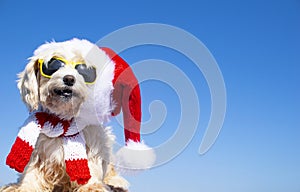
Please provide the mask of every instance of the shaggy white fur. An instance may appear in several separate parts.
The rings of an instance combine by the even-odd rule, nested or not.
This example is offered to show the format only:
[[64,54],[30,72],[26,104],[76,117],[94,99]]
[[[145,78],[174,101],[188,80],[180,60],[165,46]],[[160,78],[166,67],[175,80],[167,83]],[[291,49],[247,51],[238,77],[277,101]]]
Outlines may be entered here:
[[[112,146],[115,138],[109,127],[103,127],[108,120],[112,110],[111,94],[113,89],[112,80],[114,76],[114,69],[115,65],[106,53],[93,44],[86,40],[72,39],[73,40],[62,42],[52,42],[41,45],[30,59],[24,71],[19,74],[19,78],[18,86],[23,100],[30,111],[38,109],[42,111],[51,113],[56,115],[63,119],[74,119],[80,132],[82,130],[86,144],[88,161],[91,177],[87,184],[81,185],[71,182],[65,171],[64,154],[62,146],[63,142],[61,137],[57,137],[51,138],[43,134],[39,135],[37,142],[30,161],[21,175],[18,183],[5,187],[3,191],[80,191],[112,191],[108,186],[109,184],[114,188],[122,188],[125,192],[128,188],[128,182],[117,174],[110,164],[112,152]],[[62,67],[49,78],[42,76],[37,61],[42,58],[45,63],[55,56],[73,62],[83,62],[89,67],[95,67],[97,70],[97,78],[95,84],[86,84],[83,77],[71,66],[67,65]],[[67,89],[72,91],[72,97],[67,99],[59,95],[54,91]],[[64,83],[63,79],[66,75],[70,75],[74,77],[75,81],[74,85],[69,86]]]

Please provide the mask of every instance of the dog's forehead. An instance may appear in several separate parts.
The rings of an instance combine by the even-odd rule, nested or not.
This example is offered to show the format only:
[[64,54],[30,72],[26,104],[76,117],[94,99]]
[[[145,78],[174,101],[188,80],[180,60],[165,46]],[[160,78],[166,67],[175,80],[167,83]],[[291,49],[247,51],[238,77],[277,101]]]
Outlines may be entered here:
[[53,57],[60,57],[71,62],[84,62],[89,66],[95,66],[95,54],[95,49],[99,50],[99,48],[95,45],[91,43],[86,40],[73,39],[68,41],[62,42],[53,42],[44,44],[39,47],[34,53],[34,57],[37,59],[43,59],[44,61],[48,61]]

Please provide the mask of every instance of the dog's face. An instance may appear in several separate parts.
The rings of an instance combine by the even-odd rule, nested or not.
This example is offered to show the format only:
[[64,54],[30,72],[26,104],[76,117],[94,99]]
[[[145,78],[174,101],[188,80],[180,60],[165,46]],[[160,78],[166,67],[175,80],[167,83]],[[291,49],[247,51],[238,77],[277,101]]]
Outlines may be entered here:
[[[39,92],[40,105],[51,112],[66,118],[75,116],[78,112],[79,108],[86,98],[86,94],[88,90],[88,85],[83,76],[82,71],[78,71],[79,68],[83,70],[85,69],[86,73],[91,72],[91,76],[95,74],[90,71],[95,70],[93,65],[88,67],[85,63],[83,58],[76,58],[76,56],[68,58],[68,57],[63,55],[59,57],[56,55],[46,62],[44,60],[40,59],[38,63],[39,64],[38,68],[37,73]],[[78,63],[78,65],[74,65],[74,63]]]
[[19,75],[20,79],[18,84],[23,100],[27,105],[30,111],[37,109],[39,107],[46,111],[56,114],[62,118],[69,119],[77,115],[82,104],[85,100],[90,89],[96,81],[97,76],[96,65],[87,61],[84,57],[87,51],[91,49],[92,44],[84,41],[77,40],[72,42],[52,43],[48,43],[43,45],[36,50],[33,57],[30,58],[30,61],[23,72]]

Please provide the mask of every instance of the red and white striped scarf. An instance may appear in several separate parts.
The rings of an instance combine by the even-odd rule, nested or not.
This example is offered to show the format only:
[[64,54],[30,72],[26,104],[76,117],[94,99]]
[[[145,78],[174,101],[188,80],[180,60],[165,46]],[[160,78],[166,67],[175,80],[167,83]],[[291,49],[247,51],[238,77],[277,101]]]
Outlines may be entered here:
[[30,159],[32,153],[35,147],[39,134],[42,133],[52,138],[57,137],[62,137],[63,141],[64,156],[66,171],[69,176],[71,181],[77,181],[78,184],[83,184],[87,183],[91,176],[89,171],[87,158],[85,141],[82,133],[77,127],[75,122],[71,120],[63,120],[56,116],[45,112],[41,112],[37,111],[30,114],[29,118],[25,122],[21,128],[9,154],[8,155],[6,160],[6,164],[12,168],[19,172],[23,172]]

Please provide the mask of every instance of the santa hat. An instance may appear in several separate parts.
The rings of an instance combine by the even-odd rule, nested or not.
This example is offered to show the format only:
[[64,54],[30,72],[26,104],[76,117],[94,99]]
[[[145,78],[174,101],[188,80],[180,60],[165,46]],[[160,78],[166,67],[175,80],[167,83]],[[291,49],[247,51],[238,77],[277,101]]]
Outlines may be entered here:
[[114,87],[112,95],[113,95],[113,100],[114,108],[111,115],[115,116],[119,114],[122,109],[123,114],[125,140],[126,146],[123,147],[117,152],[115,161],[116,165],[119,169],[126,170],[135,170],[148,169],[154,164],[155,160],[155,155],[154,150],[146,145],[141,139],[140,133],[141,121],[141,100],[140,89],[138,81],[132,70],[128,64],[118,55],[112,50],[108,48],[102,47],[101,50],[103,50],[115,64],[114,72],[113,85]]

